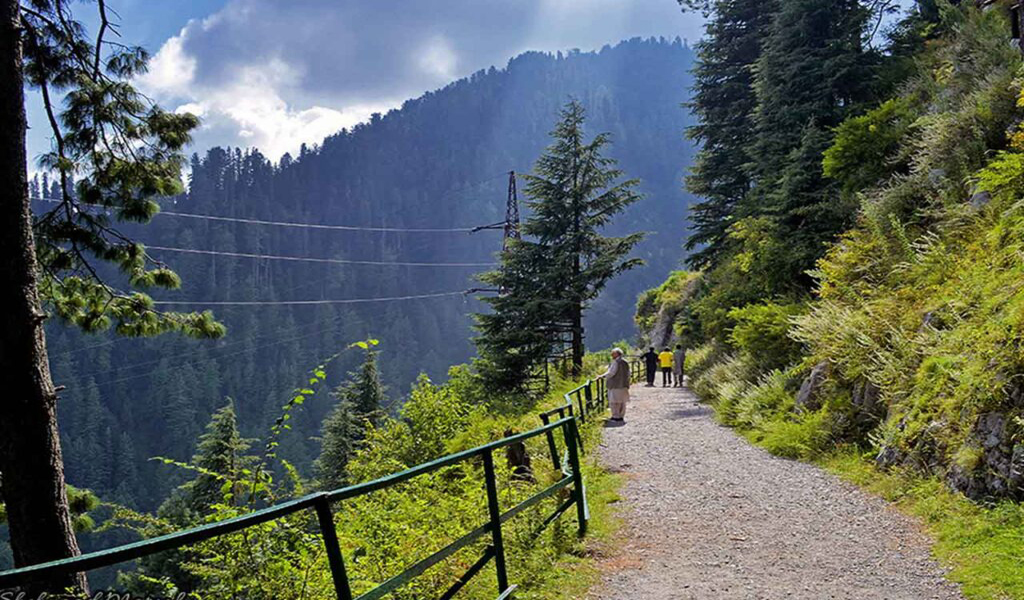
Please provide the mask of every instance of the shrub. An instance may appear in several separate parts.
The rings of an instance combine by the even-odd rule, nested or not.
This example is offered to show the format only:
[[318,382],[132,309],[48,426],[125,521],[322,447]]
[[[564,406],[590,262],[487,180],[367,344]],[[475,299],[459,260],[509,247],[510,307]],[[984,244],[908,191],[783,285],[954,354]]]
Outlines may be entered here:
[[734,424],[738,427],[744,429],[757,429],[761,427],[767,422],[792,411],[795,403],[793,394],[787,388],[791,375],[777,369],[764,375],[757,384],[748,388],[737,400],[735,410]]
[[789,334],[794,318],[805,310],[802,304],[779,304],[767,301],[756,304],[752,304],[730,310],[729,316],[735,323],[729,336],[730,342],[745,358],[760,370],[765,372],[788,367],[799,359],[801,347]]
[[905,98],[895,98],[887,101],[864,115],[848,119],[837,128],[834,143],[824,154],[823,167],[824,176],[838,180],[846,193],[851,193],[874,185],[896,172],[905,171],[906,159],[899,160],[901,142],[916,118],[910,102]]
[[827,407],[817,411],[795,414],[781,415],[774,419],[766,422],[757,432],[755,438],[764,448],[773,454],[794,459],[811,459],[827,451],[830,438],[830,426],[831,416]]

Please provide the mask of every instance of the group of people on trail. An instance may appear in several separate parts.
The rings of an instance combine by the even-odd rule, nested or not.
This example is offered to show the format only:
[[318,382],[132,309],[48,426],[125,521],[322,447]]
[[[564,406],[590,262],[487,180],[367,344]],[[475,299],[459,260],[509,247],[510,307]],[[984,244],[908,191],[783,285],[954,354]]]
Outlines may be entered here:
[[[610,421],[623,423],[629,397],[629,389],[631,381],[630,367],[621,348],[616,347],[611,352],[612,361],[606,371],[598,377],[605,379],[611,413]],[[684,375],[685,351],[681,344],[677,344],[674,352],[667,347],[660,353],[656,353],[653,346],[641,357],[645,363],[647,387],[653,387],[657,372],[660,366],[663,387],[684,387]]]
[[683,371],[685,360],[685,351],[681,344],[677,344],[674,352],[667,347],[657,354],[653,346],[641,357],[645,362],[647,387],[654,387],[656,375],[659,369],[662,374],[662,387],[683,387]]

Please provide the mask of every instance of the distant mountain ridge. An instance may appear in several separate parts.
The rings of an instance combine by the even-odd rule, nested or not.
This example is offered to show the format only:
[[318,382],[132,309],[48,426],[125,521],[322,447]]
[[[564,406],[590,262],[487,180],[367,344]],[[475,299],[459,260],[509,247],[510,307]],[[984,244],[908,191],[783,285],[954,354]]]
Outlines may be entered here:
[[[637,252],[649,265],[616,280],[592,309],[588,322],[588,347],[597,348],[630,335],[635,296],[665,278],[680,262],[688,197],[682,192],[682,176],[694,149],[682,135],[691,118],[681,104],[687,100],[693,52],[680,40],[634,39],[595,52],[525,53],[511,60],[505,69],[487,69],[417,99],[273,164],[255,150],[214,148],[192,159],[190,192],[173,203],[174,211],[265,220],[407,228],[471,227],[503,220],[508,170],[527,171],[546,144],[560,107],[572,96],[588,107],[588,133],[611,132],[615,156],[628,177],[639,177],[646,197],[615,222],[610,232],[651,231]],[[261,437],[305,372],[355,339],[380,338],[381,370],[394,398],[402,396],[418,373],[442,379],[450,365],[466,362],[473,354],[470,313],[484,308],[472,298],[452,297],[372,304],[233,306],[214,307],[230,331],[224,341],[204,342],[167,336],[149,340],[118,340],[108,344],[54,322],[48,328],[55,381],[66,388],[59,409],[69,482],[145,510],[155,507],[183,475],[147,459],[156,455],[186,460],[212,411],[233,398],[245,436]],[[152,251],[182,275],[183,288],[166,299],[228,302],[376,298],[465,290],[475,285],[474,269],[317,264]],[[500,232],[456,233],[343,232],[164,217],[143,228],[126,228],[147,244],[223,252],[346,259],[437,263],[492,262],[501,246]],[[305,472],[316,453],[319,424],[333,401],[321,395],[296,412],[279,452]],[[331,367],[330,380],[336,385],[359,356],[345,353]]]

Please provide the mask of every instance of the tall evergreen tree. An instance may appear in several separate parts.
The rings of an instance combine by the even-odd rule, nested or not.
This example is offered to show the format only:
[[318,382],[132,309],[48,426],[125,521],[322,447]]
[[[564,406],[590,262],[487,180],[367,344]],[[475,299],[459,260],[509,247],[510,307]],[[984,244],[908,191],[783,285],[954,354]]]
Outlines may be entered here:
[[323,422],[320,436],[321,446],[320,454],[314,465],[318,488],[326,489],[336,489],[346,485],[348,464],[355,452],[362,425],[360,423],[352,403],[346,400],[340,400],[335,406]]
[[187,506],[195,514],[203,514],[213,505],[223,500],[223,486],[226,480],[233,481],[239,480],[239,472],[253,460],[244,456],[250,444],[240,436],[233,402],[229,399],[228,403],[214,413],[204,432],[199,438],[195,454],[192,459],[192,464],[203,471],[192,481],[186,484],[183,488]]
[[314,465],[319,485],[327,490],[343,486],[346,480],[348,462],[365,436],[366,427],[376,425],[382,416],[382,410],[387,400],[385,387],[381,384],[376,350],[367,349],[365,358],[359,370],[350,373],[347,381],[336,389],[332,395],[339,401],[323,423],[321,434],[321,452]]
[[753,161],[751,151],[755,136],[754,115],[757,99],[754,87],[754,66],[760,56],[762,44],[777,3],[773,0],[718,0],[713,6],[705,37],[697,46],[698,62],[694,70],[693,98],[688,106],[699,119],[698,124],[687,129],[688,136],[701,143],[701,148],[686,180],[687,190],[703,199],[690,207],[691,234],[686,243],[686,249],[695,250],[686,259],[694,268],[715,265],[723,256],[728,240],[727,232],[752,185],[749,166]]
[[[554,141],[536,162],[533,174],[527,176],[526,194],[530,214],[521,231],[532,240],[512,244],[503,257],[501,268],[484,278],[507,293],[489,300],[496,314],[478,318],[481,335],[477,344],[486,363],[520,368],[502,379],[513,383],[525,381],[533,367],[546,360],[551,348],[559,346],[562,333],[568,334],[573,376],[582,374],[584,347],[583,314],[587,306],[613,277],[640,264],[641,260],[628,257],[634,245],[642,239],[642,234],[635,233],[622,237],[603,237],[599,231],[616,215],[641,197],[635,190],[639,180],[618,181],[623,174],[603,152],[610,141],[608,134],[599,134],[587,143],[584,133],[585,111],[580,103],[573,100],[560,112],[560,120],[551,134]],[[523,364],[507,365],[507,353]]]
[[[211,512],[211,507],[225,501],[225,491],[238,492],[242,489],[237,484],[242,478],[242,470],[255,462],[255,458],[244,455],[250,444],[240,436],[233,402],[229,399],[227,404],[215,412],[198,441],[196,452],[190,463],[198,474],[191,480],[178,487],[161,505],[157,514],[176,528],[184,528],[201,523],[204,516]],[[139,593],[158,593],[159,589],[146,582],[165,579],[174,583],[178,590],[186,593],[194,590],[200,581],[181,566],[189,557],[189,548],[180,548],[142,558],[139,562],[139,571],[124,578],[126,584]],[[148,532],[151,537],[168,532],[154,529]],[[235,484],[233,488],[224,489],[227,482]]]
[[381,381],[378,365],[378,353],[371,348],[366,350],[366,356],[358,371],[350,373],[348,380],[337,392],[337,397],[352,404],[353,409],[358,417],[374,425],[378,423],[382,415],[381,411],[387,402],[386,390]]
[[787,264],[778,266],[778,292],[787,287],[803,289],[811,283],[804,273],[822,253],[823,244],[848,225],[853,213],[853,206],[841,206],[836,203],[838,196],[822,176],[822,154],[832,138],[832,129],[870,96],[873,86],[874,53],[865,49],[869,9],[858,0],[780,0],[756,68],[756,139],[752,149],[753,167],[757,190],[747,208],[748,213],[771,217],[777,229],[776,235],[791,247]]
[[[44,302],[62,317],[87,330],[103,329],[116,321],[118,333],[141,335],[176,329],[200,336],[217,336],[224,332],[208,315],[164,314],[144,293],[120,290],[98,276],[95,265],[110,262],[127,274],[123,289],[174,288],[180,283],[175,273],[148,257],[143,247],[114,229],[112,220],[145,222],[158,211],[152,197],[180,192],[180,151],[198,121],[194,115],[166,113],[137,92],[129,82],[146,68],[147,52],[103,39],[112,29],[104,0],[97,1],[97,37],[88,37],[66,0],[1,0],[0,5],[0,145],[0,188],[6,190],[0,202],[0,312],[5,316],[0,331],[0,370],[6,374],[8,399],[0,416],[0,468],[15,563],[20,566],[79,554],[70,517],[56,417],[56,393],[49,368],[44,328]],[[57,173],[57,208],[33,221],[27,181],[25,86],[38,89],[54,141],[53,151],[43,156],[41,165]],[[60,592],[69,587],[86,590],[85,577],[74,574],[43,582],[28,592]],[[103,212],[82,204],[103,206]]]

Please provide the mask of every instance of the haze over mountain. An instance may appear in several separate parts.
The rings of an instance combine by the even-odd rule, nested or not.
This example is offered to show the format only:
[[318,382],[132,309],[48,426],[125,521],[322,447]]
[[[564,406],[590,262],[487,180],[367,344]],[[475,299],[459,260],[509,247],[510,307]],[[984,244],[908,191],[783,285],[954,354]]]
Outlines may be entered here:
[[[616,279],[589,313],[587,344],[593,349],[630,335],[636,294],[662,280],[679,263],[688,201],[680,181],[694,149],[681,134],[691,119],[681,104],[687,100],[693,52],[680,40],[634,39],[594,52],[524,53],[503,68],[481,71],[404,105],[273,164],[258,151],[216,148],[192,159],[190,193],[165,205],[164,210],[265,220],[396,228],[463,228],[503,220],[508,170],[526,172],[545,146],[561,105],[574,96],[589,109],[588,133],[611,132],[614,155],[627,176],[640,178],[645,197],[609,228],[609,233],[643,230],[651,232],[636,252],[648,266]],[[184,475],[147,459],[156,455],[186,460],[211,413],[232,397],[245,436],[261,436],[307,371],[349,343],[370,336],[381,339],[381,369],[392,398],[399,399],[420,372],[441,380],[450,365],[466,362],[473,354],[470,313],[484,309],[474,298],[455,294],[436,298],[362,304],[212,306],[230,332],[224,340],[205,342],[170,336],[144,340],[91,337],[53,322],[48,330],[55,381],[64,387],[60,415],[69,482],[130,505],[151,510]],[[461,291],[477,285],[472,276],[482,268],[321,264],[151,250],[182,275],[183,289],[161,299],[212,302],[262,302],[392,297]],[[130,232],[149,245],[218,252],[390,262],[441,263],[491,263],[501,246],[501,232],[365,232],[282,227],[160,216],[150,225]],[[319,397],[295,413],[279,453],[305,471],[316,453],[318,427],[331,402]],[[334,382],[359,359],[344,354],[330,366]]]

